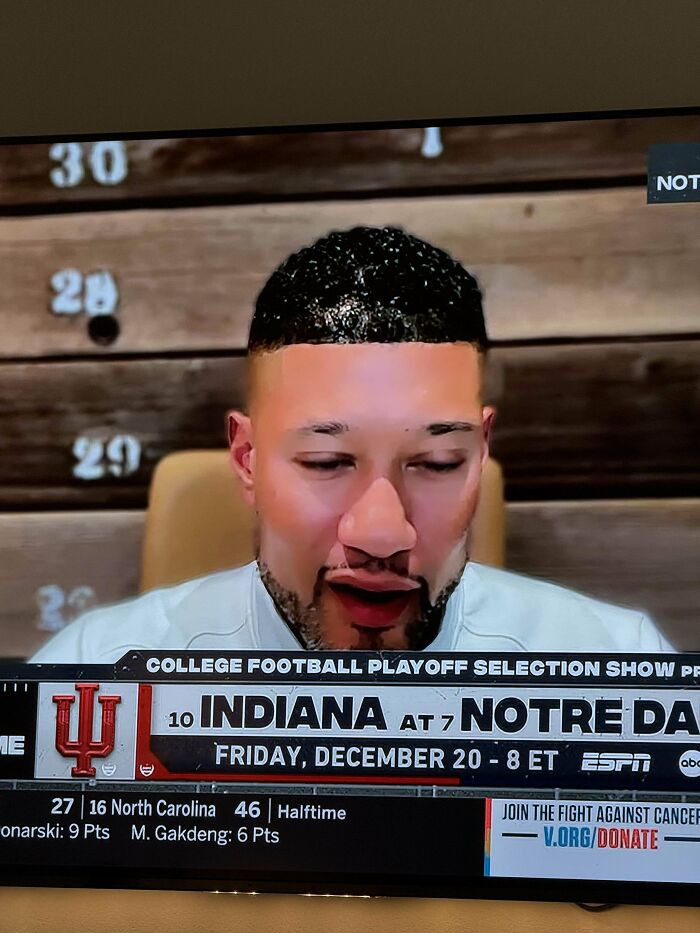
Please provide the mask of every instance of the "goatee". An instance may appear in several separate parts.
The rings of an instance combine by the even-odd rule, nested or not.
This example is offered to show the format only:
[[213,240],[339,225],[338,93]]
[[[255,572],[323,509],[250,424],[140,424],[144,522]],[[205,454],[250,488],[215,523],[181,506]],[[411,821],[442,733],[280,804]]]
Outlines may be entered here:
[[[332,645],[325,637],[320,601],[326,568],[322,568],[317,577],[311,603],[303,604],[296,593],[282,586],[259,555],[256,560],[261,579],[282,618],[303,647],[310,650],[343,650],[342,646]],[[458,585],[467,562],[467,556],[459,573],[441,590],[432,602],[429,597],[428,585],[424,578],[415,578],[420,584],[420,609],[417,617],[405,626],[405,643],[400,650],[423,650],[434,641],[440,629],[449,599]],[[382,642],[383,632],[367,632],[362,650],[391,650]]]

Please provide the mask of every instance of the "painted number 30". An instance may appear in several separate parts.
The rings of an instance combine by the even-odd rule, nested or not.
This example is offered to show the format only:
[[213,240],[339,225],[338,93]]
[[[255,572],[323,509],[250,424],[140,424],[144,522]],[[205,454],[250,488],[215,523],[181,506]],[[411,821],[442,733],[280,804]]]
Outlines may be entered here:
[[87,481],[92,481],[110,477],[124,478],[134,474],[139,469],[141,457],[141,446],[137,438],[131,435],[116,435],[104,441],[99,438],[80,436],[75,440],[72,450],[77,462],[73,468],[73,474],[76,478]]
[[53,144],[49,151],[50,159],[58,164],[50,170],[50,180],[55,187],[62,188],[75,187],[84,180],[86,172],[85,163],[86,157],[91,177],[100,185],[116,185],[124,181],[128,174],[128,162],[124,143],[120,141],[101,141],[92,145],[86,155],[87,148],[84,144],[73,142],[62,142]]

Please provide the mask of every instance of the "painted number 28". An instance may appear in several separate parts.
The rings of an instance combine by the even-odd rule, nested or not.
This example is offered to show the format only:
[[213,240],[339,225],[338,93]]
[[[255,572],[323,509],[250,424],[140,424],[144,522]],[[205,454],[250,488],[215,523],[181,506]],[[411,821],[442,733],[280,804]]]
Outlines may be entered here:
[[35,596],[40,615],[37,624],[38,629],[42,631],[55,632],[60,630],[94,603],[96,598],[94,590],[88,586],[80,586],[67,593],[58,584],[49,584],[38,588]]
[[67,268],[54,273],[51,279],[51,286],[54,293],[51,303],[51,310],[58,315],[73,315],[84,311],[90,316],[94,316],[114,313],[120,300],[117,285],[112,274],[106,271],[97,271],[83,275],[79,270]]
[[124,143],[120,141],[101,141],[94,144],[89,148],[84,144],[73,142],[61,142],[53,144],[49,151],[50,159],[57,164],[50,170],[50,180],[55,187],[62,188],[75,187],[84,180],[86,173],[85,161],[87,161],[89,173],[97,184],[109,186],[116,185],[124,181],[128,174],[128,162]]

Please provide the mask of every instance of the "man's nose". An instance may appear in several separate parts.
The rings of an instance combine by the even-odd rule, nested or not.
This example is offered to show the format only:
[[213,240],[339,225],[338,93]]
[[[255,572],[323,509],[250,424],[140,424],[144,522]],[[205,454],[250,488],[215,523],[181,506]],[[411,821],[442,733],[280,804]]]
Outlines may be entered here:
[[384,559],[398,552],[413,549],[417,538],[415,530],[408,520],[401,500],[394,486],[388,479],[382,477],[375,480],[347,512],[341,518],[338,529],[338,539],[343,546],[361,550],[377,558]]

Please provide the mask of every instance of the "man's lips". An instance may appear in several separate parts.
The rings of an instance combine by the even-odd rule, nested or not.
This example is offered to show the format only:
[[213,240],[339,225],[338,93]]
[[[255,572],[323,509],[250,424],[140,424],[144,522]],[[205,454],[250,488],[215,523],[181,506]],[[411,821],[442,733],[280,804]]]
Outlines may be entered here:
[[396,622],[413,598],[420,586],[414,581],[388,574],[366,574],[334,572],[331,579],[327,579],[329,589],[349,616],[352,623],[361,627],[378,628],[388,628]]
[[325,576],[326,582],[330,584],[340,584],[375,592],[386,591],[409,591],[419,589],[421,584],[407,577],[403,577],[387,572],[380,572],[374,573],[361,570],[337,569],[328,571]]

